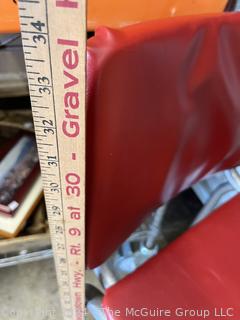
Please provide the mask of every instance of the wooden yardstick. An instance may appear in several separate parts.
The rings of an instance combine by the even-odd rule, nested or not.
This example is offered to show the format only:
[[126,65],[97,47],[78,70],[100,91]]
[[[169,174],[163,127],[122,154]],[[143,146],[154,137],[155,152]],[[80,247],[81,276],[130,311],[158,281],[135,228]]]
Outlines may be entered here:
[[85,264],[85,114],[86,60],[86,0],[18,0],[22,39],[33,115],[47,209],[60,293],[63,310],[64,319],[73,320],[84,319],[85,299],[84,276]]

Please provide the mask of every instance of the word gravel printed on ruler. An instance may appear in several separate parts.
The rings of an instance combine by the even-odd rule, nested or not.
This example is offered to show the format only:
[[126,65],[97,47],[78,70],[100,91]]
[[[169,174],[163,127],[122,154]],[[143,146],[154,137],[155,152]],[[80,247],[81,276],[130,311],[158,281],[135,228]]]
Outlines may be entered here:
[[75,320],[84,319],[85,291],[84,287],[85,253],[85,119],[85,85],[86,35],[86,0],[19,0],[19,11],[23,46],[37,142],[45,197],[49,221],[60,293],[64,316],[68,320]]

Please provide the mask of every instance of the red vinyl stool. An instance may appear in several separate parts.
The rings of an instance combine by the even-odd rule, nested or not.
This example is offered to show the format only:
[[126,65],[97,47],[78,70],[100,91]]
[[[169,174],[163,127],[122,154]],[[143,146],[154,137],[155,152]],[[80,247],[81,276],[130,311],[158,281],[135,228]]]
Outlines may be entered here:
[[239,254],[240,232],[240,195],[215,211],[210,217],[188,231],[176,240],[154,258],[149,261],[135,272],[107,290],[104,300],[104,307],[109,319],[172,319],[227,319],[240,320],[240,258]]
[[89,268],[96,267],[108,258],[150,212],[209,173],[239,165],[240,150],[240,14],[234,13],[168,19],[140,24],[117,30],[102,28],[88,42],[88,74],[87,153],[87,261]]

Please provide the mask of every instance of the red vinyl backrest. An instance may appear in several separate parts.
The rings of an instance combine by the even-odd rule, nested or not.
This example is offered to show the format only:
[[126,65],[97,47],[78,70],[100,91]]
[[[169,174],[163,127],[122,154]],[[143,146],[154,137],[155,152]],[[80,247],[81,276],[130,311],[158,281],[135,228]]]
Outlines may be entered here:
[[88,41],[88,94],[87,117],[87,262],[89,267],[94,267],[102,263],[129,235],[141,222],[144,217],[154,209],[197,181],[210,173],[238,165],[240,158],[240,19],[240,14],[233,13],[192,17],[175,18],[135,25],[118,30],[99,28],[95,36]]

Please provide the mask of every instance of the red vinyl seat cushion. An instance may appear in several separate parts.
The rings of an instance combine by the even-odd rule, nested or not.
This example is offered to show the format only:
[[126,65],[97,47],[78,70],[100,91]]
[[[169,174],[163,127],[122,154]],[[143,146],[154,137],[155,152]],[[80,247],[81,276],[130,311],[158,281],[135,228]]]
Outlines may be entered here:
[[[109,319],[126,319],[130,318],[137,319],[204,319],[204,317],[194,316],[177,316],[184,310],[209,310],[210,314],[205,319],[229,319],[238,320],[240,316],[239,298],[240,294],[240,258],[239,254],[240,228],[240,195],[218,209],[208,218],[184,234],[135,272],[107,290],[104,300],[104,307]],[[170,316],[157,317],[153,316],[132,317],[128,315],[131,310],[143,310],[142,312],[159,309],[170,310]],[[216,317],[222,312],[226,317]],[[229,314],[233,315],[226,318],[227,308]],[[140,313],[136,311],[135,315]]]

